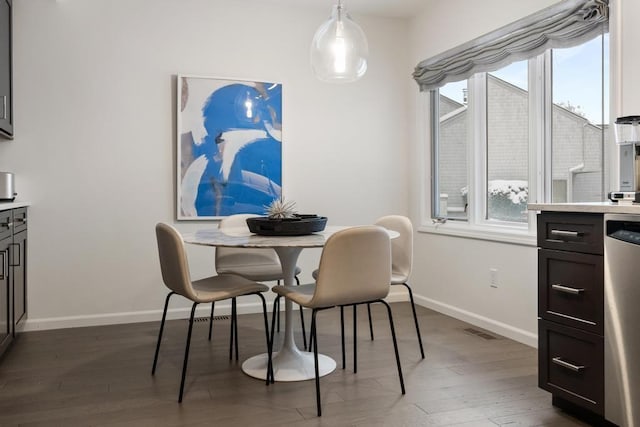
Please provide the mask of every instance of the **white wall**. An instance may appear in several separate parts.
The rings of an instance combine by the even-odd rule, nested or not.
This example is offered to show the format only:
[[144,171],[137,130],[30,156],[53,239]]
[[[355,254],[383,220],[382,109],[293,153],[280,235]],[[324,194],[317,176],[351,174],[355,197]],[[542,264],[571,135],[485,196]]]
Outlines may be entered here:
[[619,64],[617,74],[612,69],[612,78],[617,79],[618,83],[614,85],[612,92],[618,95],[618,102],[611,102],[616,113],[614,117],[634,115],[640,115],[640,80],[638,76],[638,70],[640,66],[640,56],[637,51],[637,42],[640,38],[640,29],[637,18],[640,14],[640,2],[617,0],[612,0],[612,18],[616,24],[616,30],[612,37],[612,43],[616,42],[612,49],[614,55]]
[[[423,233],[418,233],[415,240],[415,257],[412,285],[422,304],[510,337],[535,346],[537,339],[537,253],[534,247]],[[479,2],[463,0],[451,0],[446,2],[432,2],[424,13],[413,18],[410,23],[410,61],[412,66],[423,60],[508,24],[556,2],[552,0],[536,1],[491,0]],[[420,223],[420,190],[429,186],[429,174],[421,176],[420,171],[423,164],[429,164],[429,153],[422,151],[425,123],[421,115],[424,109],[422,96],[413,82],[410,108],[415,111],[411,128],[413,145],[411,155],[413,160],[411,177],[412,189],[412,216],[416,225]],[[491,267],[498,270],[498,288],[489,287]]]
[[[369,223],[382,214],[409,212],[407,187],[408,131],[407,109],[408,53],[401,47],[409,37],[403,20],[355,16],[368,36],[371,54],[368,72],[361,81],[347,85],[329,85],[315,80],[309,68],[309,45],[315,29],[326,19],[330,10],[266,4],[260,1],[186,0],[14,0],[15,141],[0,143],[0,170],[15,171],[19,199],[31,201],[29,230],[29,329],[157,319],[165,293],[160,279],[153,227],[157,221],[175,222],[175,77],[177,73],[283,82],[283,131],[284,193],[301,211],[326,215],[331,225]],[[213,249],[190,248],[192,270],[196,278],[213,272]],[[301,259],[305,279],[309,278],[319,251],[305,251]],[[212,222],[178,222],[177,227],[183,231],[215,226]]]

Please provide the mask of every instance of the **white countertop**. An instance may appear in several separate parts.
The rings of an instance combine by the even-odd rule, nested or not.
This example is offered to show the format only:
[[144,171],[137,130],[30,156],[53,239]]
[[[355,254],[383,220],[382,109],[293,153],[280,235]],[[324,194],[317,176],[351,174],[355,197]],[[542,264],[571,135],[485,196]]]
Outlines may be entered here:
[[563,212],[597,213],[621,213],[640,214],[640,204],[621,204],[608,201],[606,202],[595,202],[573,203],[532,203],[527,205],[528,210],[542,211]]
[[15,201],[11,202],[0,202],[0,211],[5,210],[24,207],[30,206],[30,202],[18,201]]

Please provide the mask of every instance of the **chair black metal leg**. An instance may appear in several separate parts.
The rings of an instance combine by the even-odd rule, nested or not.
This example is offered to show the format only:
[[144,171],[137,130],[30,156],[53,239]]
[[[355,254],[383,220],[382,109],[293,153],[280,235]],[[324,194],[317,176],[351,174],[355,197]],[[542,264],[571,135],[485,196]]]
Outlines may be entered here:
[[410,300],[417,334],[420,350],[422,359],[426,358],[425,357],[421,335],[417,316],[415,306],[412,290],[410,286],[406,283],[402,283],[407,289],[409,293]]
[[316,395],[317,407],[317,414],[319,418],[321,415],[321,402],[320,387],[319,366],[318,357],[317,338],[316,319],[317,309],[313,309],[312,313],[311,334],[313,338],[313,349],[314,357],[315,377]]
[[173,292],[169,292],[165,300],[164,308],[160,327],[157,344],[155,352],[151,375],[154,375],[156,368],[158,356],[161,343],[166,316],[168,306],[170,297],[175,294]]
[[[279,303],[278,301],[278,306],[277,323],[277,331],[279,334],[280,330],[280,318],[279,307]],[[280,283],[280,280],[277,280],[277,284],[279,287]]]
[[354,303],[353,308],[353,355],[354,373],[357,373],[357,307]]
[[405,389],[400,359],[396,337],[393,319],[391,309],[388,303],[383,300],[379,300],[379,302],[383,303],[387,309],[390,326],[394,347],[397,365],[398,373],[402,392],[403,396],[405,393]]
[[[307,349],[307,342],[306,337],[305,322],[304,318],[303,307],[299,305],[300,313],[300,317],[302,333],[303,341],[303,347],[306,351]],[[298,277],[296,276],[295,275],[296,285],[300,287],[300,282]],[[310,351],[310,347],[309,345],[309,349]]]
[[[271,348],[268,323],[267,309],[266,305],[266,301],[262,293],[256,293],[261,299],[263,307],[263,312],[265,331],[268,354],[269,359],[271,355]],[[270,381],[270,364],[268,363],[266,379],[266,385],[269,385]]]
[[312,336],[310,331],[309,342],[308,351],[312,351],[313,340],[313,336]]
[[210,316],[209,329],[208,340],[211,341],[212,335],[212,329],[214,317],[214,314],[215,302],[212,302],[211,305],[211,312]]
[[368,316],[370,333],[370,337],[372,341],[374,340],[374,336],[373,329],[371,311],[371,305],[369,302],[367,305]]
[[231,312],[230,333],[229,357],[229,360],[232,360],[233,358],[234,338],[235,326],[236,317],[235,316],[235,298],[232,298]]
[[304,350],[307,350],[307,342],[306,337],[305,322],[304,317],[303,308],[301,305],[299,308],[300,315],[300,319],[302,331],[303,345]]
[[272,320],[270,332],[270,339],[268,360],[267,375],[267,380],[269,380],[269,376],[271,379],[271,384],[275,382],[273,369],[272,356],[274,344],[274,337],[276,318],[277,312],[277,308],[279,305],[279,300],[281,296],[277,295],[274,301],[274,306],[272,316]]
[[234,318],[234,327],[235,349],[235,358],[237,362],[239,358],[239,353],[238,348],[239,346],[238,341],[239,343],[238,336],[238,328],[237,309],[236,300],[234,297],[232,302],[233,306]]
[[190,316],[189,325],[186,344],[185,353],[182,372],[181,382],[178,402],[181,403],[182,401],[184,386],[189,354],[191,336],[192,332],[194,316],[195,310],[198,303],[193,303]]
[[345,345],[345,340],[344,319],[344,306],[340,306],[340,316],[341,334],[341,338],[342,360],[342,369],[345,369],[346,364]]

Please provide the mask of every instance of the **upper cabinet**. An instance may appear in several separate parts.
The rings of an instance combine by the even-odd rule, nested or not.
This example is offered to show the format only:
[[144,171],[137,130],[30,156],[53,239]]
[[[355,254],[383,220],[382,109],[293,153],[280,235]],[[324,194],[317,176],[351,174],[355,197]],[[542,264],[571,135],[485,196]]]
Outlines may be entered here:
[[12,99],[12,0],[0,0],[0,137],[13,138],[13,122]]

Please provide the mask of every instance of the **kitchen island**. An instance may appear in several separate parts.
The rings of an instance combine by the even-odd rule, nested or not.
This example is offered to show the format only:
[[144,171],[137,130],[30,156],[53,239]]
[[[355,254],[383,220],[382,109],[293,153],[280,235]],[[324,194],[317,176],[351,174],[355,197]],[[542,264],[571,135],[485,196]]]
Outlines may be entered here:
[[27,257],[27,202],[0,202],[0,357],[9,348],[27,316],[27,271],[26,267]]
[[[538,264],[538,292],[539,386],[552,393],[554,405],[580,416],[595,425],[608,425],[612,422],[622,426],[640,425],[638,406],[640,370],[624,362],[630,357],[634,358],[640,352],[636,332],[631,328],[635,322],[635,305],[640,303],[640,292],[630,271],[640,260],[640,205],[607,202],[585,203],[529,204],[527,209],[538,211],[537,228]],[[625,259],[622,265],[617,260]]]

